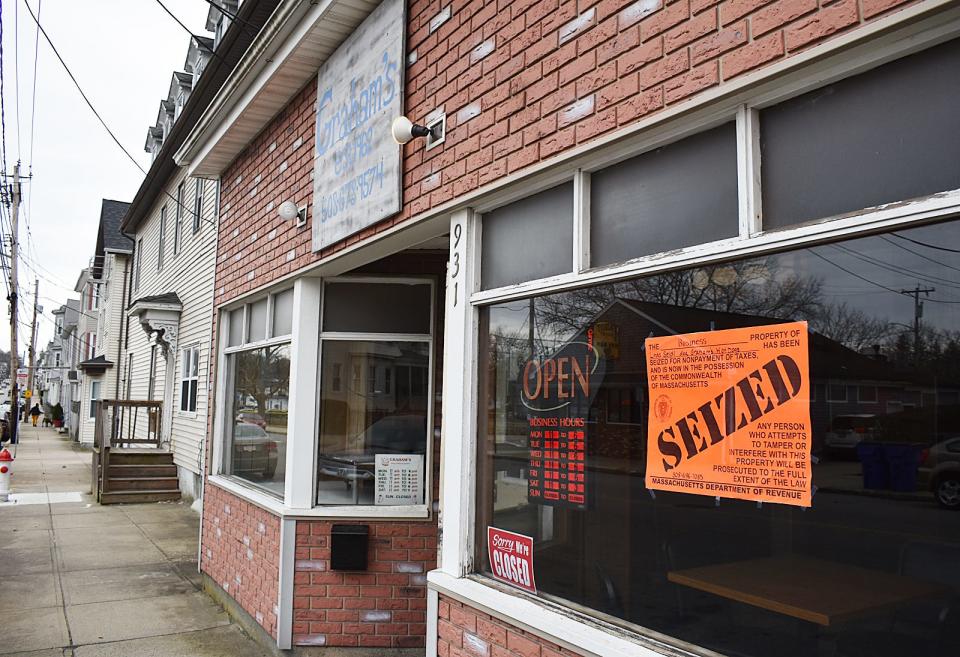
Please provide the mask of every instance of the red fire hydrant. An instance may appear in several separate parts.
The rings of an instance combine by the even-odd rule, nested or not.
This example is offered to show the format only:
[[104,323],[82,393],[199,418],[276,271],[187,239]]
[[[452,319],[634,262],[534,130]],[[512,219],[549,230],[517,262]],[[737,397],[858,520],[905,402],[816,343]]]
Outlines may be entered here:
[[4,448],[0,453],[0,502],[5,502],[9,500],[10,486],[10,482],[12,466],[14,459],[8,449]]

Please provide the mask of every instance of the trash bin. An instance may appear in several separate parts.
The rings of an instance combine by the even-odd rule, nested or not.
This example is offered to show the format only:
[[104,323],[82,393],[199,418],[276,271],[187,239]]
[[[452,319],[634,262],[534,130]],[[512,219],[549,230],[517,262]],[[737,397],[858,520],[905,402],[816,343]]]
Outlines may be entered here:
[[888,466],[885,457],[883,446],[879,443],[862,441],[856,446],[856,452],[862,466],[863,485],[865,489],[882,490],[888,489],[890,485],[890,478]]
[[921,449],[918,445],[902,443],[891,443],[883,445],[884,455],[888,470],[890,488],[895,491],[904,492],[912,492],[916,490]]

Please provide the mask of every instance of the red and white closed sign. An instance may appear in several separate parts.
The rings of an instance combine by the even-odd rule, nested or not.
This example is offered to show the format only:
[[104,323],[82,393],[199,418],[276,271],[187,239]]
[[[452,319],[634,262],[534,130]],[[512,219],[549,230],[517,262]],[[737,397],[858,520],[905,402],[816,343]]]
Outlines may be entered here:
[[488,552],[491,570],[495,578],[506,583],[519,587],[532,593],[536,593],[533,563],[533,538],[524,535],[488,526]]

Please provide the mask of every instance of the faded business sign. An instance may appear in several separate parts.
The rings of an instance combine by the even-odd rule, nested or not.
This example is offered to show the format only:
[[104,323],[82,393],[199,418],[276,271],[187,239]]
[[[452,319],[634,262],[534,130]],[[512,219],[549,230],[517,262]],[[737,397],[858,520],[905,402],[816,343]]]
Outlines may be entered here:
[[320,69],[318,76],[313,225],[313,250],[319,250],[401,210],[401,149],[391,137],[390,125],[393,119],[403,113],[403,65],[405,3],[401,0],[385,0],[337,50]]

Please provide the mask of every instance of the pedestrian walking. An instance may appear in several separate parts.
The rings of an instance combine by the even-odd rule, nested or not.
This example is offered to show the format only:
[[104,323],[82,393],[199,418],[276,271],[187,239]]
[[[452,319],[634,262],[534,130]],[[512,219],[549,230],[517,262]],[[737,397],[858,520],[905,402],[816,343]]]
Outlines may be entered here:
[[40,409],[39,403],[36,403],[29,413],[31,417],[32,421],[32,426],[36,427],[38,419],[42,412]]

